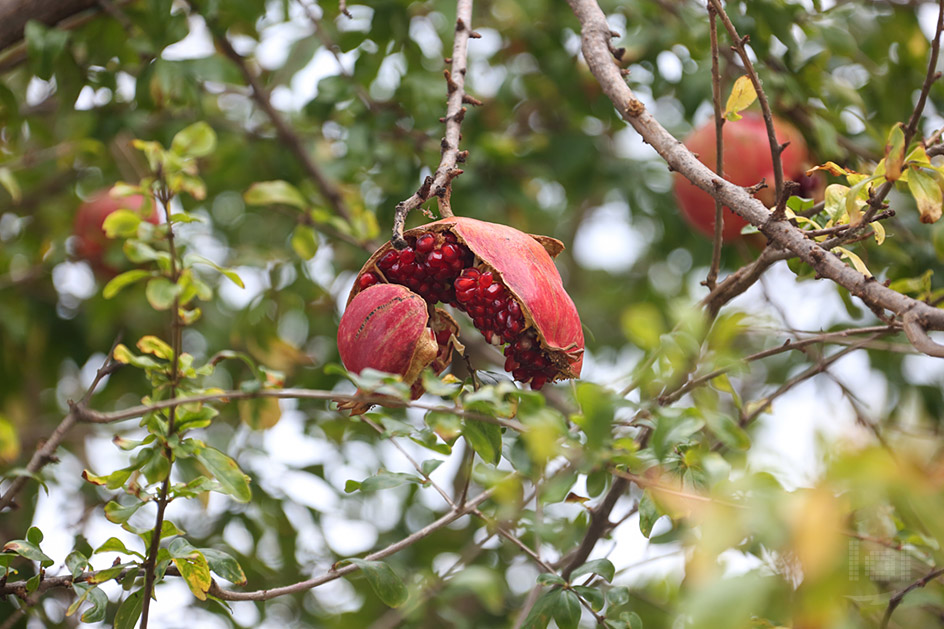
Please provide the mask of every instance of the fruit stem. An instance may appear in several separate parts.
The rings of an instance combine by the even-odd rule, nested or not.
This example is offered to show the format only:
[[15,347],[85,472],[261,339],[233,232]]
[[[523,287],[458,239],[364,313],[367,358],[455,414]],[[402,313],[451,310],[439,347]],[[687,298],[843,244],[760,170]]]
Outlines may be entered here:
[[446,218],[454,216],[450,202],[452,180],[464,172],[456,166],[460,161],[464,162],[468,156],[468,151],[459,152],[459,143],[461,136],[461,124],[467,111],[463,104],[477,105],[481,102],[465,94],[465,77],[467,69],[467,58],[468,40],[481,37],[470,28],[472,14],[473,0],[457,0],[457,16],[452,57],[446,60],[451,68],[444,70],[447,87],[447,102],[446,115],[440,119],[445,125],[445,134],[441,143],[442,152],[440,164],[433,175],[426,178],[415,194],[396,205],[391,241],[396,249],[401,250],[407,246],[403,233],[406,216],[434,196],[437,197],[440,216]]

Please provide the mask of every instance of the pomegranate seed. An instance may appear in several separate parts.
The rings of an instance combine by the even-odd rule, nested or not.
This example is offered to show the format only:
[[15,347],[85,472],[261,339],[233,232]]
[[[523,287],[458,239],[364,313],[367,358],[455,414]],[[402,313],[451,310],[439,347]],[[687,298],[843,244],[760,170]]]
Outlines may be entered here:
[[488,288],[493,282],[493,275],[491,272],[487,271],[481,274],[479,281],[482,288]]
[[440,250],[436,250],[429,253],[427,257],[427,264],[431,267],[437,268],[438,269],[443,267],[444,265],[442,252]]
[[546,376],[541,375],[537,375],[532,378],[531,383],[530,383],[532,390],[539,390],[543,387],[547,380]]
[[520,307],[517,301],[511,299],[508,304],[508,311],[510,316],[517,317],[521,312]]
[[442,254],[444,259],[448,262],[457,261],[459,258],[459,249],[455,245],[449,244],[445,244],[441,249]]
[[452,334],[449,330],[442,330],[436,333],[436,338],[437,342],[441,345],[445,345],[449,340]]
[[[503,287],[498,284],[489,283],[485,285],[485,289],[484,294],[490,298],[497,298],[503,291]],[[490,274],[487,273],[482,275],[480,279],[480,285],[484,283],[486,276],[490,278]]]
[[363,274],[358,281],[359,286],[361,289],[365,289],[372,285],[376,284],[380,279],[373,273],[369,272]]
[[435,245],[435,237],[429,232],[418,237],[416,241],[416,250],[425,253],[432,251]]
[[377,264],[382,270],[386,270],[390,268],[399,258],[398,254],[395,250],[391,250],[381,257]]
[[467,277],[461,277],[455,281],[455,287],[457,291],[468,291],[475,287],[475,280]]
[[407,265],[414,262],[415,258],[416,258],[415,253],[412,249],[408,247],[400,251],[399,256],[399,260],[401,265]]

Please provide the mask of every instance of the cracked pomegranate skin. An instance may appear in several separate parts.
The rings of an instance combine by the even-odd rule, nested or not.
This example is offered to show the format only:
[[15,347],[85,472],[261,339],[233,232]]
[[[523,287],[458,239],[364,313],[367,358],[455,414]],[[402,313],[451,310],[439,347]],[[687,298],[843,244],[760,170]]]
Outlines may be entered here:
[[486,340],[496,345],[507,344],[505,368],[519,381],[531,383],[532,388],[539,389],[547,382],[580,376],[584,346],[583,333],[576,307],[563,287],[560,275],[551,258],[564,248],[560,242],[548,237],[529,235],[510,227],[463,217],[450,217],[408,231],[403,235],[410,245],[399,252],[388,242],[367,261],[355,281],[350,300],[373,286],[389,282],[404,285],[431,304],[443,302],[467,313]]
[[[768,186],[754,195],[768,207],[775,205],[774,174],[765,121],[759,113],[744,113],[742,120],[725,122],[723,127],[724,149],[724,178],[737,185],[747,187],[755,185],[765,178]],[[812,196],[817,183],[804,175],[810,158],[801,132],[788,123],[775,117],[774,124],[778,143],[790,143],[781,156],[784,178],[801,182],[807,188],[800,192],[801,196]],[[709,237],[713,237],[715,209],[714,199],[677,172],[674,177],[674,189],[677,202],[688,223]],[[717,166],[715,120],[711,119],[694,131],[684,142],[685,146],[698,156],[699,160],[714,171]],[[723,240],[727,242],[740,237],[742,228],[749,223],[725,206],[724,215]]]
[[412,384],[423,369],[431,364],[437,356],[438,344],[427,324],[429,319],[426,301],[403,286],[391,284],[378,284],[363,291],[350,301],[341,319],[338,330],[338,347],[342,362],[349,371],[358,373],[367,368],[401,375],[407,384]]

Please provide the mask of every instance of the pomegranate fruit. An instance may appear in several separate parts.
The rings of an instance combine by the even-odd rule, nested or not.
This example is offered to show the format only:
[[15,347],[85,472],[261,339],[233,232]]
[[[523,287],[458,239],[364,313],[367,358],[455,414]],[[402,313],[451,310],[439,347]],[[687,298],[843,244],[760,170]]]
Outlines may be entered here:
[[[545,383],[560,379],[578,377],[581,369],[584,340],[579,317],[573,302],[564,290],[560,276],[552,260],[564,247],[561,243],[551,238],[529,235],[510,227],[462,217],[451,217],[405,232],[404,237],[409,246],[397,251],[389,242],[375,252],[359,273],[349,298],[349,309],[361,295],[379,285],[396,284],[407,288],[431,306],[441,301],[467,313],[475,326],[492,345],[504,345],[505,369],[518,381],[529,383],[533,389],[540,389]],[[387,352],[386,346],[374,345],[375,352]]]
[[[768,207],[775,205],[774,172],[764,118],[758,113],[744,113],[742,120],[725,122],[723,127],[724,149],[724,178],[737,185],[746,187],[754,185],[765,179],[768,186],[755,195]],[[778,118],[774,118],[776,137],[781,144],[790,142],[781,156],[784,178],[801,183],[800,196],[814,196],[820,180],[804,175],[810,161],[806,145],[801,133],[790,124]],[[699,231],[709,236],[714,234],[715,204],[711,196],[694,185],[682,175],[676,173],[674,185],[676,199],[685,219]],[[716,134],[714,120],[710,119],[691,134],[685,141],[685,145],[709,168],[716,170]],[[742,228],[749,223],[725,206],[724,215],[723,240],[729,241],[740,236]]]
[[[447,312],[439,309],[431,309],[423,298],[403,286],[392,284],[377,284],[366,288],[350,301],[341,319],[338,330],[338,346],[342,362],[349,371],[358,373],[367,368],[400,375],[405,383],[411,386],[411,392],[414,399],[423,394],[419,378],[423,369],[430,367],[439,374],[450,364],[452,348],[451,337],[458,332],[458,325]],[[340,405],[356,414],[365,412],[370,405],[351,403]]]
[[[112,241],[106,236],[103,225],[108,215],[120,209],[126,209],[137,212],[143,216],[145,212],[144,204],[146,200],[140,194],[117,198],[110,196],[109,190],[103,190],[94,194],[90,200],[81,204],[76,213],[73,226],[73,234],[76,238],[75,252],[78,257],[87,260],[94,270],[105,275],[115,275],[120,272],[120,255],[109,255],[108,251]],[[158,224],[159,218],[156,206],[152,204],[145,220],[153,224]]]

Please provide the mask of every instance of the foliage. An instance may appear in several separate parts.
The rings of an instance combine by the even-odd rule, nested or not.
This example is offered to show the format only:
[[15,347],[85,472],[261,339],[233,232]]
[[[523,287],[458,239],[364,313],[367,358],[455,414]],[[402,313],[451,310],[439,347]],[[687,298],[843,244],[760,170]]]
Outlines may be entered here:
[[[397,203],[411,196],[440,161],[445,58],[451,54],[457,8],[449,3],[388,1],[346,6],[306,2],[130,0],[55,26],[29,21],[22,42],[0,54],[0,627],[66,627],[81,622],[133,628],[146,613],[151,626],[418,627],[830,627],[933,626],[941,618],[944,524],[940,424],[944,401],[939,360],[920,355],[901,332],[901,324],[794,257],[772,269],[742,298],[706,315],[701,303],[714,245],[685,226],[671,197],[672,174],[623,122],[580,56],[580,23],[565,3],[496,0],[474,6],[467,89],[483,105],[469,106],[462,123],[463,173],[451,183],[454,212],[558,238],[569,247],[556,261],[583,320],[587,343],[584,379],[530,392],[499,372],[503,359],[463,321],[468,362],[456,359],[448,376],[423,375],[426,396],[412,403],[408,387],[387,373],[350,374],[337,365],[336,328],[356,270],[389,233]],[[944,300],[933,270],[944,258],[941,83],[933,82],[913,139],[908,125],[927,75],[937,3],[757,0],[725,5],[734,26],[748,41],[770,108],[802,130],[826,183],[823,201],[791,197],[783,214],[817,243],[899,293],[936,306]],[[661,123],[680,139],[713,113],[709,14],[698,2],[603,2],[629,86]],[[164,218],[155,226],[130,209],[112,213],[104,224],[125,269],[110,278],[77,257],[71,221],[80,202],[109,187],[116,196],[143,194],[154,200]],[[719,24],[723,113],[733,125],[758,95]],[[770,439],[810,422],[842,424],[802,454],[783,445],[772,462]],[[722,249],[722,278],[764,256],[748,240]],[[338,411],[339,403],[384,402],[359,419]],[[870,207],[887,184],[889,207]],[[808,469],[789,469],[804,456],[816,459]]]

